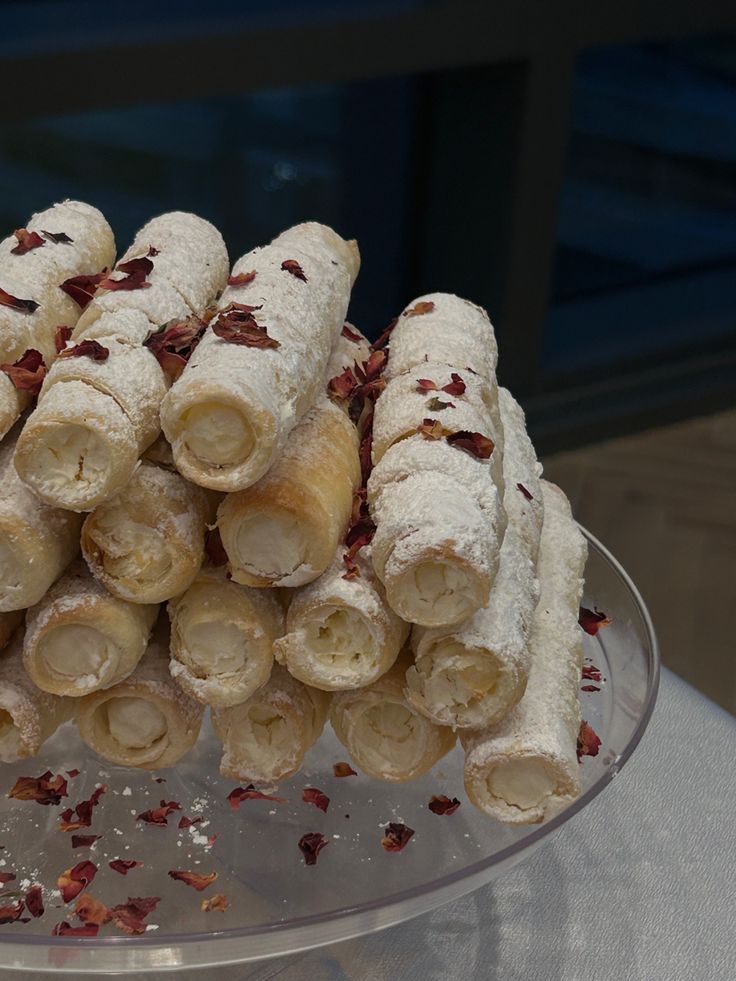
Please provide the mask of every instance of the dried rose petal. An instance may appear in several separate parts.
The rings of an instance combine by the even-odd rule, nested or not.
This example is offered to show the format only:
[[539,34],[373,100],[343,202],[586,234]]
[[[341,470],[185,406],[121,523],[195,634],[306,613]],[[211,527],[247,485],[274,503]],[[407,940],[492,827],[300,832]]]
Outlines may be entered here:
[[141,867],[145,864],[140,861],[117,859],[108,862],[110,868],[122,875],[126,875],[133,868]]
[[374,351],[385,348],[398,321],[398,317],[392,319],[379,337],[371,346]]
[[198,873],[190,871],[169,871],[167,875],[176,881],[180,881],[194,888],[198,891],[202,891],[212,884],[218,878],[218,874],[216,871],[206,874]]
[[99,930],[99,926],[92,924],[74,927],[65,920],[54,927],[52,933],[53,936],[85,936],[92,937],[97,936]]
[[0,925],[4,925],[18,920],[25,908],[25,904],[23,900],[19,900],[15,903],[7,906],[0,906]]
[[11,881],[16,879],[15,873],[7,872],[0,872],[0,885],[4,885]]
[[447,436],[447,443],[468,453],[479,459],[489,459],[495,447],[493,440],[488,437],[476,432],[462,431],[462,430]]
[[186,816],[182,816],[178,823],[178,829],[186,829],[201,822],[203,819],[201,816],[191,819]]
[[71,338],[73,332],[72,328],[64,325],[60,325],[56,328],[55,335],[55,347],[57,354],[61,353],[66,346],[67,341]]
[[96,788],[89,799],[81,802],[73,809],[69,808],[60,814],[60,830],[66,832],[76,830],[82,827],[89,827],[91,824],[93,808],[97,806],[100,798],[107,790],[107,785],[103,784]]
[[357,775],[357,771],[352,768],[348,762],[341,761],[333,764],[333,775],[338,778],[340,778]]
[[85,924],[95,924],[99,926],[104,924],[110,921],[111,917],[110,911],[106,905],[88,893],[84,893],[77,899],[74,910],[76,916]]
[[328,393],[331,397],[339,401],[344,401],[353,395],[359,386],[359,382],[351,368],[346,367],[342,373],[330,379],[327,385]]
[[525,498],[530,501],[534,499],[533,496],[525,486],[521,483],[517,482],[516,486],[518,490],[522,493]]
[[178,379],[207,328],[207,324],[202,318],[192,315],[183,319],[175,319],[167,322],[144,341],[144,345],[153,353],[162,369],[172,383]]
[[215,910],[224,912],[228,908],[230,904],[225,894],[215,894],[213,897],[202,899],[201,907],[202,911],[207,912]]
[[585,664],[582,669],[582,679],[600,682],[604,679],[601,672],[596,666]]
[[417,379],[417,391],[421,393],[432,391],[438,391],[438,386],[434,381],[430,379],[425,379]]
[[450,382],[443,386],[441,390],[447,394],[456,397],[462,396],[466,390],[466,386],[464,381],[459,374],[453,372],[451,375],[451,382]]
[[578,762],[580,762],[584,756],[597,756],[602,742],[591,725],[584,720],[582,720],[577,740],[577,754]]
[[15,388],[20,391],[26,391],[36,397],[39,393],[47,372],[43,357],[40,352],[34,349],[29,349],[13,364],[4,363],[0,365],[0,371],[7,374]]
[[63,232],[54,233],[46,230],[41,230],[44,237],[55,244],[72,244],[74,240],[70,236]]
[[429,418],[425,418],[420,426],[415,430],[425,439],[435,441],[439,440],[445,437],[452,435],[452,431],[445,428],[439,420]]
[[360,365],[356,365],[356,373],[360,381],[364,384],[375,380],[384,372],[388,359],[388,353],[384,350],[378,350],[372,352],[367,360]]
[[397,852],[402,850],[414,834],[414,830],[402,823],[392,822],[387,825],[381,842],[382,846],[386,851],[393,852]]
[[161,800],[158,808],[148,810],[140,814],[136,817],[136,821],[142,821],[159,826],[166,826],[168,823],[167,818],[172,811],[181,810],[181,804],[175,801],[168,802]]
[[160,784],[166,782],[166,778],[160,777],[156,777],[154,778],[153,778],[156,783]]
[[304,282],[308,281],[299,263],[293,259],[287,259],[282,262],[281,269],[288,272],[296,278]]
[[63,797],[67,796],[67,780],[60,775],[52,776],[51,771],[47,771],[38,777],[19,777],[8,795],[12,799],[25,800],[31,800],[43,805],[58,805]]
[[58,878],[57,883],[62,895],[63,901],[67,903],[74,899],[94,880],[97,870],[97,866],[89,860],[84,860],[73,867],[64,871]]
[[404,317],[410,317],[427,314],[433,311],[435,307],[434,301],[421,301],[417,303],[403,314]]
[[79,306],[81,310],[84,310],[92,299],[101,281],[106,277],[108,271],[105,267],[100,273],[87,275],[79,275],[70,278],[61,283],[59,288],[69,296]]
[[38,302],[28,299],[22,299],[14,296],[0,287],[0,305],[7,306],[24,313],[32,314],[39,306]]
[[580,607],[579,614],[579,624],[586,633],[594,637],[600,628],[605,627],[611,624],[612,619],[606,616],[606,614],[595,609],[592,611],[586,608]]
[[41,917],[44,913],[43,891],[41,885],[35,884],[28,889],[25,896],[25,904],[28,911],[34,919]]
[[435,396],[428,402],[427,407],[430,411],[441,411],[447,408],[455,408],[455,404],[451,402],[443,401]]
[[114,925],[128,934],[141,934],[145,932],[145,918],[157,907],[161,897],[128,897],[127,902],[109,909]]
[[602,689],[595,685],[590,684],[588,685],[581,686],[581,691],[586,692],[598,692]]
[[228,562],[228,557],[223,545],[219,529],[215,528],[208,530],[205,539],[205,552],[210,565],[216,567],[220,567],[224,565]]
[[360,458],[362,478],[365,485],[372,469],[372,443],[373,439],[371,430],[369,428],[365,433],[361,440],[359,454]]
[[246,788],[236,788],[228,795],[227,799],[232,809],[238,809],[243,801],[247,800],[256,799],[282,803],[287,802],[287,799],[267,794],[260,791],[256,790],[253,784],[249,784]]
[[355,343],[360,343],[363,339],[361,335],[357,332],[351,329],[348,324],[344,324],[341,331],[341,335],[347,339],[351,340]]
[[97,341],[87,339],[70,348],[66,348],[59,354],[59,358],[84,357],[88,357],[96,362],[105,362],[109,357],[109,349],[105,347]]
[[255,278],[257,274],[256,270],[251,271],[229,276],[227,282],[228,286],[237,286],[246,285],[252,282]]
[[324,812],[327,812],[330,802],[330,798],[319,789],[310,787],[303,790],[302,797],[302,801],[306,803],[311,803]]
[[134,258],[118,264],[115,271],[125,274],[123,278],[114,279],[109,276],[104,277],[99,283],[99,288],[111,291],[129,291],[149,287],[153,284],[146,281],[146,277],[153,269],[154,264],[148,256]]
[[263,349],[280,347],[280,343],[274,338],[269,337],[266,326],[258,324],[252,313],[262,307],[236,303],[230,303],[218,316],[212,326],[213,332],[224,341],[235,344]]
[[305,864],[311,866],[316,864],[319,853],[329,842],[321,833],[315,832],[303,834],[298,843],[298,846],[304,857]]
[[460,807],[461,803],[457,798],[450,798],[445,795],[433,795],[428,804],[429,810],[438,815],[451,815]]
[[78,776],[81,771],[80,770],[75,768],[75,769],[70,770],[66,771],[68,776],[71,778],[76,778],[74,777]]
[[18,244],[11,250],[11,254],[22,255],[32,250],[45,245],[44,239],[35,231],[29,231],[25,228],[20,228],[13,231]]
[[89,847],[102,837],[102,835],[72,835],[71,842],[73,850],[80,847]]

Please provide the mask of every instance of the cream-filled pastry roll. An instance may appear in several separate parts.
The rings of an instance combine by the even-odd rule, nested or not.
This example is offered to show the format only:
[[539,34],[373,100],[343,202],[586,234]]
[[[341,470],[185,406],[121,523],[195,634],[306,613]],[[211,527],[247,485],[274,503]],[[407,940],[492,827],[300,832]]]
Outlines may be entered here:
[[284,630],[284,615],[281,603],[275,594],[268,591],[252,589],[227,579],[225,569],[205,565],[185,592],[169,603],[168,609],[171,622],[170,673],[187,694],[201,702],[221,709],[242,703],[269,680],[273,664],[273,643]]
[[134,603],[150,604],[164,602],[182,593],[190,586],[202,565],[207,524],[214,518],[215,507],[207,492],[189,483],[177,473],[144,459],[125,487],[112,498],[99,506],[85,519],[81,534],[82,552],[92,573],[113,595]]
[[576,749],[581,720],[578,694],[583,656],[583,641],[577,619],[588,547],[572,516],[568,500],[559,488],[542,480],[544,516],[538,563],[540,594],[530,633],[531,665],[525,694],[516,707],[496,726],[460,734],[466,751],[465,786],[470,800],[485,813],[507,823],[522,824],[537,823],[555,814],[580,795],[581,785]]
[[337,692],[333,697],[330,709],[330,720],[336,735],[346,748],[355,764],[370,776],[389,782],[404,782],[422,775],[453,748],[457,737],[452,729],[434,724],[416,711],[403,695],[404,677],[409,661],[408,655],[403,654],[390,670],[370,685],[354,691]]
[[38,602],[78,552],[82,517],[73,513],[50,507],[37,498],[18,477],[13,461],[17,431],[13,431],[0,446],[0,612],[24,610]]
[[[47,369],[57,356],[56,336],[58,327],[74,328],[82,308],[62,285],[78,276],[92,276],[111,266],[115,257],[115,244],[112,230],[102,214],[96,208],[79,201],[65,201],[34,215],[25,228],[0,242],[0,364],[15,364],[27,350],[36,350],[42,355]],[[0,439],[8,432],[30,401],[29,391],[15,387],[8,374],[0,371]]]
[[359,575],[345,579],[344,546],[340,546],[328,570],[313,583],[294,591],[286,618],[286,634],[275,642],[274,651],[276,659],[287,667],[292,675],[310,686],[329,691],[359,688],[371,684],[392,667],[408,635],[409,628],[388,606],[381,583],[374,574],[369,556],[370,546],[365,547],[355,559]]
[[76,712],[75,720],[82,738],[99,756],[116,764],[152,769],[168,767],[179,761],[194,745],[199,734],[204,710],[201,704],[187,695],[171,678],[169,670],[168,637],[158,626],[146,652],[133,673],[124,681],[108,689],[95,692],[75,701]]
[[289,777],[301,768],[305,755],[321,734],[328,712],[330,696],[324,692],[310,688],[291,676],[283,667],[275,664],[268,682],[241,704],[212,711],[214,731],[224,746],[219,772],[225,777],[255,784],[273,784]]
[[[204,310],[226,283],[227,254],[219,231],[199,217],[177,212],[158,216],[144,227],[113,277],[104,280],[44,382],[37,407],[25,426],[15,459],[20,475],[46,502],[77,511],[91,510],[127,484],[141,455],[160,434],[160,406],[168,388],[168,380],[157,359],[144,343],[163,324],[167,326]],[[113,290],[115,282],[133,286]]]
[[529,669],[529,632],[538,596],[536,565],[543,518],[543,507],[536,454],[527,433],[523,411],[507,390],[500,389],[500,401],[505,437],[504,459],[506,529],[499,555],[499,567],[487,605],[458,627],[428,629],[414,626],[411,642],[415,659],[406,676],[408,699],[420,712],[437,723],[463,728],[488,726],[500,720],[524,695]]
[[24,621],[25,611],[20,610],[0,613],[0,652],[7,646],[16,630]]
[[54,694],[79,697],[98,690],[108,688],[122,681],[132,673],[146,650],[152,628],[158,614],[158,607],[127,603],[111,595],[91,575],[80,559],[72,565],[36,606],[28,610],[23,648],[23,661],[28,675],[40,689]]
[[248,489],[226,496],[218,510],[218,524],[233,579],[246,585],[259,587],[304,585],[316,579],[329,565],[349,523],[354,495],[361,481],[357,431],[349,418],[324,395],[320,395],[315,405],[292,432],[281,456],[265,476]]
[[181,473],[193,482],[218,490],[232,492],[247,488],[265,474],[282,449],[291,431],[313,404],[323,386],[331,348],[342,327],[352,287],[359,268],[359,254],[355,242],[346,242],[327,226],[307,222],[289,229],[268,245],[246,254],[235,264],[230,281],[218,304],[219,309],[181,376],[171,388],[162,405],[162,424]]
[[24,670],[21,652],[23,633],[20,629],[15,633],[9,646],[0,657],[0,762],[9,763],[38,754],[44,742],[54,734],[58,727],[72,718],[74,700],[40,691],[33,683]]

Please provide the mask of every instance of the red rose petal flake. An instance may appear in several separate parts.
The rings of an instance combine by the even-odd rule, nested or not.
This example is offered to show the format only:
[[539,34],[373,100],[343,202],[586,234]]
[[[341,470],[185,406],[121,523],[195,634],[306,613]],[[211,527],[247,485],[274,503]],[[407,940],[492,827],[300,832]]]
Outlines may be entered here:
[[286,803],[288,799],[267,794],[260,791],[256,790],[253,784],[249,784],[246,788],[236,788],[228,795],[227,799],[232,809],[239,809],[240,805],[243,801],[255,799],[281,803]]
[[38,303],[30,299],[17,298],[0,287],[0,305],[7,306],[24,313],[31,314],[39,307]]
[[437,383],[430,379],[417,379],[417,392],[424,393],[431,391],[437,391],[438,389]]
[[335,400],[340,401],[346,400],[354,394],[359,387],[359,383],[354,372],[350,367],[346,367],[342,373],[329,380],[327,388],[329,396]]
[[218,911],[224,912],[230,905],[226,895],[217,893],[213,897],[203,899],[201,903],[201,908],[203,912]]
[[44,913],[45,909],[43,899],[43,891],[41,885],[35,884],[28,889],[24,898],[26,908],[33,918],[40,918]]
[[201,816],[191,819],[186,816],[182,816],[178,823],[178,829],[186,829],[201,822],[203,819]]
[[68,341],[71,337],[73,332],[72,328],[64,325],[60,325],[56,327],[55,336],[55,349],[58,355],[64,350]]
[[68,776],[73,779],[74,778],[79,775],[80,771],[80,770],[75,768],[75,769],[70,770],[66,771]]
[[63,797],[67,797],[67,780],[60,775],[53,776],[50,770],[37,777],[19,777],[8,795],[12,799],[35,801],[42,805],[58,805]]
[[202,891],[207,888],[219,877],[216,871],[206,874],[198,873],[190,871],[179,871],[169,871],[167,875],[176,881],[180,881],[192,887],[198,891]]
[[227,282],[228,286],[240,286],[249,284],[254,280],[257,274],[256,270],[251,271],[229,276]]
[[304,834],[299,840],[298,846],[304,857],[305,865],[312,866],[316,864],[319,853],[329,842],[321,833],[314,832]]
[[4,363],[0,365],[0,371],[7,374],[15,388],[20,391],[26,391],[36,397],[39,393],[47,372],[43,357],[40,352],[34,349],[29,349],[13,364]]
[[215,528],[208,530],[205,539],[205,552],[209,564],[215,567],[220,567],[226,565],[228,561],[228,557],[223,545],[219,529]]
[[181,810],[181,804],[176,801],[169,801],[161,800],[158,808],[148,810],[140,814],[136,817],[136,821],[141,821],[158,826],[166,826],[168,823],[167,818],[172,811]]
[[105,362],[109,357],[109,349],[105,347],[96,340],[92,340],[86,339],[70,348],[66,348],[59,354],[59,358],[83,357],[87,357],[96,362]]
[[602,742],[591,725],[584,720],[582,720],[577,740],[577,754],[578,762],[581,762],[584,756],[597,756]]
[[282,262],[281,269],[289,273],[296,278],[304,282],[308,281],[299,263],[293,259],[287,259]]
[[454,372],[451,375],[451,381],[442,387],[440,390],[449,395],[456,397],[462,396],[466,390],[466,384],[460,375]]
[[356,363],[356,372],[360,381],[364,384],[376,380],[383,372],[386,366],[388,359],[388,353],[384,350],[376,350],[371,353],[368,359],[359,366]]
[[112,276],[106,276],[99,281],[99,288],[111,291],[129,291],[151,287],[151,283],[146,281],[146,277],[153,269],[153,262],[147,255],[128,260],[117,265],[115,272],[125,274],[122,278],[113,279]]
[[74,849],[82,847],[89,847],[102,837],[101,835],[72,835],[71,842],[72,848]]
[[76,916],[85,924],[93,924],[100,926],[105,924],[111,920],[111,913],[106,905],[88,893],[84,893],[78,897],[74,910]]
[[445,401],[435,397],[428,402],[427,407],[429,410],[434,412],[441,411],[447,408],[455,408],[455,404],[451,402]]
[[350,764],[341,760],[340,762],[333,764],[333,775],[337,778],[341,778],[358,775],[356,771],[352,768]]
[[433,795],[428,804],[429,810],[438,815],[451,815],[461,806],[461,802],[456,798],[451,799],[444,795]]
[[76,898],[94,879],[97,872],[97,866],[89,860],[84,860],[73,867],[64,871],[57,880],[57,884],[63,900],[66,904]]
[[15,255],[23,255],[37,248],[45,245],[44,239],[36,231],[29,231],[25,228],[20,228],[13,231],[18,244],[10,252]]
[[5,925],[9,923],[17,921],[25,910],[25,902],[21,899],[15,903],[7,906],[0,906],[0,925]]
[[312,804],[321,810],[326,813],[331,799],[319,789],[310,787],[303,790],[302,797],[303,802]]
[[447,443],[479,459],[489,459],[495,447],[493,440],[488,437],[476,432],[462,431],[462,430],[447,436]]
[[45,238],[55,244],[72,244],[74,240],[70,236],[63,232],[54,233],[46,230],[42,230],[42,233]]
[[516,485],[517,488],[528,501],[534,500],[533,495],[529,491],[522,483],[518,482]]
[[384,835],[381,841],[382,847],[389,852],[399,852],[404,848],[414,834],[414,830],[402,823],[390,822],[384,830]]
[[195,315],[182,319],[175,319],[167,322],[144,341],[144,345],[153,353],[162,369],[172,383],[179,378],[193,352],[207,329],[207,323]]
[[582,670],[582,679],[598,682],[602,682],[603,678],[601,671],[597,667],[592,664],[584,664]]
[[354,331],[347,323],[342,326],[341,335],[355,343],[360,343],[363,339],[361,335],[356,331]]
[[598,633],[598,630],[611,624],[612,619],[606,616],[606,614],[595,609],[592,611],[586,608],[580,607],[579,614],[579,623],[583,630],[589,635],[594,636]]
[[598,692],[601,690],[598,686],[590,684],[592,685],[587,685],[581,686],[581,691],[590,693],[591,692]]
[[92,299],[101,281],[106,277],[108,270],[104,268],[100,273],[88,275],[79,275],[68,279],[60,284],[60,289],[68,295],[79,306],[81,310],[84,310]]
[[262,308],[258,306],[253,306],[237,303],[232,303],[221,311],[212,325],[213,333],[226,342],[262,349],[274,349],[280,347],[280,343],[274,338],[269,337],[266,326],[258,324],[252,313]]
[[439,421],[431,418],[425,418],[420,426],[415,430],[426,440],[436,441],[446,437],[452,436],[452,432],[444,427]]
[[420,301],[411,308],[404,312],[403,316],[408,318],[409,317],[428,314],[435,309],[435,304],[431,301]]
[[7,872],[0,872],[0,885],[4,885],[11,881],[16,879],[15,873]]
[[127,875],[130,870],[139,867],[143,867],[144,863],[140,861],[131,860],[115,859],[108,863],[110,868],[122,875]]
[[160,897],[128,897],[127,902],[109,909],[113,923],[119,929],[126,933],[133,935],[145,933],[145,919],[156,907],[160,901]]
[[379,337],[371,346],[373,351],[385,349],[390,339],[390,337],[398,321],[398,318],[393,318]]
[[96,788],[88,800],[81,801],[74,809],[70,808],[64,811],[60,816],[60,830],[64,832],[73,831],[83,827],[88,827],[91,825],[93,808],[97,806],[100,798],[107,790],[107,785],[103,784]]
[[52,936],[82,936],[93,937],[98,935],[99,927],[95,924],[91,924],[75,927],[66,921],[64,921],[53,927]]
[[156,777],[154,778],[153,778],[156,783],[160,784],[166,782],[166,778],[160,777]]

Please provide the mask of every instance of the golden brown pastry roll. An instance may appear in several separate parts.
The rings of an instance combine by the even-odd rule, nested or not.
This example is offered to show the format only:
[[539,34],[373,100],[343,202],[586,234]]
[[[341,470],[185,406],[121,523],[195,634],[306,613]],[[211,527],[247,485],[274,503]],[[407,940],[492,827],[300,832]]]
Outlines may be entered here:
[[323,395],[293,431],[284,451],[266,476],[248,489],[226,496],[218,511],[218,524],[234,581],[251,586],[298,586],[313,581],[328,567],[349,523],[354,493],[361,480],[357,432],[347,416]]
[[134,603],[161,603],[184,592],[192,583],[202,564],[207,523],[215,516],[212,503],[204,490],[189,483],[177,473],[143,460],[125,487],[112,498],[99,506],[85,519],[81,535],[82,552],[93,574],[113,595]]
[[23,610],[38,602],[78,552],[81,517],[72,513],[49,507],[39,500],[23,483],[18,476],[13,463],[17,434],[15,430],[0,444],[0,612]]
[[283,633],[284,617],[282,605],[274,594],[240,585],[228,579],[223,568],[205,566],[185,592],[170,602],[168,607],[171,624],[171,675],[188,695],[214,707],[223,708],[242,703],[267,682],[273,665],[273,642]]
[[581,794],[581,784],[576,749],[581,720],[578,696],[583,656],[582,633],[577,622],[588,546],[570,513],[569,503],[561,489],[542,480],[544,516],[538,564],[540,594],[530,634],[531,664],[525,696],[497,726],[460,735],[466,751],[465,786],[470,800],[485,813],[501,821],[516,824],[537,823],[555,814]]
[[43,744],[60,726],[73,716],[73,700],[44,692],[36,688],[24,670],[21,653],[23,633],[20,629],[15,634],[9,646],[0,657],[0,761],[6,763],[37,755]]
[[345,578],[344,546],[340,546],[328,570],[312,583],[293,592],[286,619],[287,633],[275,642],[274,651],[276,659],[287,667],[292,675],[310,686],[329,691],[359,688],[370,684],[392,667],[407,637],[409,628],[388,606],[381,584],[373,571],[367,546],[354,560],[360,574],[350,579]]
[[4,613],[0,613],[0,651],[2,651],[8,644],[15,631],[24,622],[24,611],[20,610]]
[[157,629],[146,653],[133,673],[124,681],[108,689],[95,692],[75,701],[76,713],[75,719],[82,739],[101,757],[116,764],[152,769],[168,767],[179,761],[194,745],[199,734],[204,710],[201,704],[187,695],[171,678],[169,672],[168,638]]
[[346,242],[332,230],[316,223],[306,223],[287,230],[266,247],[253,250],[236,262],[231,279],[218,304],[220,312],[212,321],[184,371],[168,393],[162,407],[162,427],[172,445],[178,469],[187,478],[203,486],[230,492],[246,489],[264,475],[280,453],[291,431],[312,405],[325,382],[325,372],[332,345],[343,324],[352,286],[360,266],[356,243]]
[[158,607],[127,603],[109,594],[91,575],[80,559],[60,578],[38,604],[28,611],[23,649],[23,661],[28,675],[40,689],[56,694],[78,697],[117,684],[131,674],[146,650],[151,630],[158,614]]
[[330,696],[324,692],[305,686],[279,665],[274,665],[270,680],[243,703],[227,708],[213,710],[212,719],[215,731],[223,746],[220,772],[225,777],[256,784],[272,784],[289,777],[300,769],[307,752],[320,736],[327,716]]
[[453,748],[457,737],[452,729],[436,725],[417,712],[403,696],[404,676],[410,659],[405,653],[389,671],[369,686],[353,691],[338,692],[333,697],[330,710],[330,720],[336,735],[346,748],[355,764],[370,776],[389,782],[404,782],[420,776],[430,770],[433,765]]

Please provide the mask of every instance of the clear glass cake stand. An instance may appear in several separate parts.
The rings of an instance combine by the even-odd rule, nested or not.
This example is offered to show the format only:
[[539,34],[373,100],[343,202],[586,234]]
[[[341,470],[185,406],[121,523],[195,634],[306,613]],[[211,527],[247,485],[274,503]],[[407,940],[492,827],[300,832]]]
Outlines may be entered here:
[[[363,776],[335,779],[331,764],[345,758],[344,751],[329,731],[309,755],[305,770],[278,790],[288,803],[246,801],[237,812],[225,800],[234,784],[219,777],[217,745],[208,726],[192,754],[175,769],[155,774],[167,782],[157,783],[151,773],[112,767],[88,753],[70,724],[57,734],[39,759],[2,768],[4,786],[9,789],[17,777],[78,768],[81,774],[69,781],[69,798],[58,808],[0,798],[0,871],[15,871],[17,878],[4,889],[43,883],[47,910],[42,918],[0,926],[0,963],[5,969],[42,973],[141,973],[242,963],[287,954],[383,929],[468,893],[518,863],[570,820],[585,821],[584,808],[610,783],[636,748],[651,715],[658,687],[659,663],[656,639],[645,604],[624,569],[594,537],[586,532],[590,545],[584,605],[603,610],[614,622],[586,641],[586,654],[607,679],[599,692],[582,693],[584,715],[603,739],[600,755],[583,761],[584,792],[579,801],[548,823],[519,830],[499,826],[474,810],[463,794],[461,749],[442,760],[428,776],[404,786],[384,785]],[[88,891],[109,905],[125,902],[128,896],[161,896],[146,934],[130,937],[104,926],[97,938],[51,937],[52,927],[61,920],[77,923],[54,889],[59,873],[87,857],[100,868]],[[95,813],[91,833],[103,835],[92,848],[72,849],[69,835],[58,831],[58,813],[88,796],[100,781],[110,786]],[[135,822],[138,813],[158,805],[161,799],[180,801],[183,814],[204,819],[189,829],[178,830],[179,811],[171,815],[167,828]],[[380,844],[383,824],[401,820],[416,830],[413,839],[401,853],[385,853]],[[218,880],[202,894],[168,877],[168,870],[218,871]],[[319,830],[330,840],[314,867],[306,867],[297,846],[300,836]],[[433,793],[459,797],[464,803],[454,815],[439,817],[426,808]],[[327,814],[300,800],[305,786],[320,787],[332,800]],[[226,894],[231,906],[224,912],[202,912],[201,900],[217,892]],[[108,867],[109,860],[119,857],[146,863],[123,877]]]

